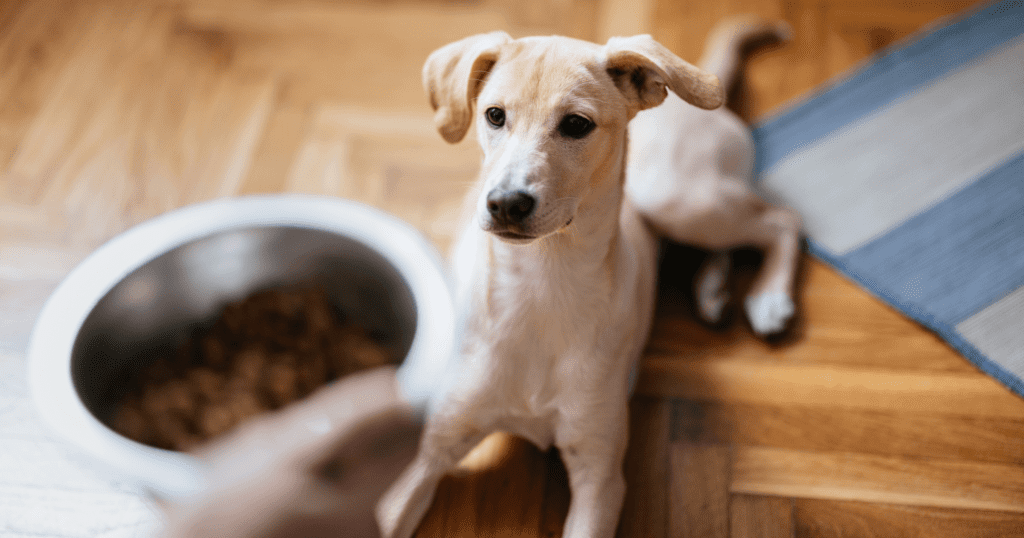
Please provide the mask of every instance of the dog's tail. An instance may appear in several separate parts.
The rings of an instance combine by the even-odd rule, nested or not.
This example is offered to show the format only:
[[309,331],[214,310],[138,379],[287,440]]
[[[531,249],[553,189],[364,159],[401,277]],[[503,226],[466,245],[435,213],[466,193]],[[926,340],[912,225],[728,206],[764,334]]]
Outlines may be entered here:
[[784,21],[771,22],[754,15],[743,15],[723,20],[711,31],[705,45],[705,52],[699,64],[701,68],[718,76],[726,92],[730,91],[736,80],[744,53],[752,46],[778,41],[788,41],[792,36],[791,26]]

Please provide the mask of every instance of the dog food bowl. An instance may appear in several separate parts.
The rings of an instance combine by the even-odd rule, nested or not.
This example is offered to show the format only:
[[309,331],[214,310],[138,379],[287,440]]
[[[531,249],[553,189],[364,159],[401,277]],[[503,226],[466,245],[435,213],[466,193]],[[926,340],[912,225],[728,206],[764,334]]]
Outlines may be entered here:
[[72,271],[49,298],[34,327],[28,354],[29,383],[34,404],[47,425],[91,460],[111,471],[115,478],[168,499],[195,493],[204,486],[201,461],[189,454],[151,447],[120,435],[107,425],[129,374],[148,365],[146,359],[181,342],[193,329],[216,318],[225,304],[243,299],[255,291],[280,286],[313,286],[324,291],[332,304],[405,353],[397,375],[405,398],[423,409],[452,349],[454,317],[449,289],[436,250],[413,228],[386,213],[358,203],[332,198],[297,195],[278,195],[218,200],[173,211],[130,229],[99,248]]

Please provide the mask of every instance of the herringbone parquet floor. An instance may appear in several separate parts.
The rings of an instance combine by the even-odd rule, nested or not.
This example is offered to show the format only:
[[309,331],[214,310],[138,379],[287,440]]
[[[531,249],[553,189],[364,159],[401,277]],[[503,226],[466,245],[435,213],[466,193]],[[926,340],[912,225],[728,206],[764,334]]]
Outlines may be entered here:
[[[706,31],[722,16],[748,11],[788,20],[795,28],[795,41],[756,53],[732,105],[750,120],[763,116],[932,21],[971,7],[973,0],[888,1],[884,0],[568,0],[504,3],[493,0],[10,0],[0,3],[0,348],[14,358],[22,350],[36,312],[60,278],[94,247],[134,223],[184,204],[218,197],[271,192],[309,192],[349,197],[382,207],[413,223],[444,249],[453,237],[457,204],[478,167],[479,152],[472,141],[448,147],[433,130],[418,76],[429,51],[472,33],[504,28],[515,36],[558,33],[600,41],[612,34],[649,32],[684,58],[697,59]],[[811,258],[806,258],[800,282],[800,319],[786,337],[768,344],[754,338],[740,317],[723,329],[712,330],[694,321],[685,291],[701,253],[674,246],[666,254],[658,317],[634,402],[631,447],[626,469],[631,484],[620,535],[642,537],[1024,537],[1024,402],[972,367],[943,343]],[[544,454],[520,441],[493,436],[466,460],[461,473],[446,480],[419,536],[558,536],[570,495],[556,453]],[[741,253],[740,289],[757,257]]]

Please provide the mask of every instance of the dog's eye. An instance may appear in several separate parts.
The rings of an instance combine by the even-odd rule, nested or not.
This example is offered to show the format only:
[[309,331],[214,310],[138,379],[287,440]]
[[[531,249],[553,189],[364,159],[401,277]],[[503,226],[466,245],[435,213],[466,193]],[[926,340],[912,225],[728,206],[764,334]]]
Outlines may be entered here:
[[505,113],[502,109],[495,107],[491,107],[486,110],[485,115],[489,124],[495,128],[499,128],[503,126],[505,122]]
[[591,132],[595,125],[592,121],[582,116],[576,114],[572,114],[565,117],[558,126],[558,131],[565,136],[576,139],[581,139]]

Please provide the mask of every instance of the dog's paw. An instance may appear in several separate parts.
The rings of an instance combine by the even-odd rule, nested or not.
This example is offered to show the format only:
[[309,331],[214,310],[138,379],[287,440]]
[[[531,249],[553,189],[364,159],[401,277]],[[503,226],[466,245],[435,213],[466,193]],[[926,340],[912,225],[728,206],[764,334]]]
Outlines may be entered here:
[[713,292],[709,292],[698,297],[698,307],[699,313],[702,319],[711,324],[716,324],[721,321],[724,308],[730,297],[727,291],[723,289],[719,289]]
[[754,332],[761,336],[766,336],[778,333],[783,330],[795,311],[795,307],[792,299],[789,294],[781,292],[766,292],[753,296],[748,296],[745,301],[745,307],[747,315]]
[[730,297],[726,286],[731,264],[729,253],[719,252],[713,254],[705,261],[696,278],[695,287],[695,297],[699,314],[704,320],[712,324],[720,322],[724,308]]

